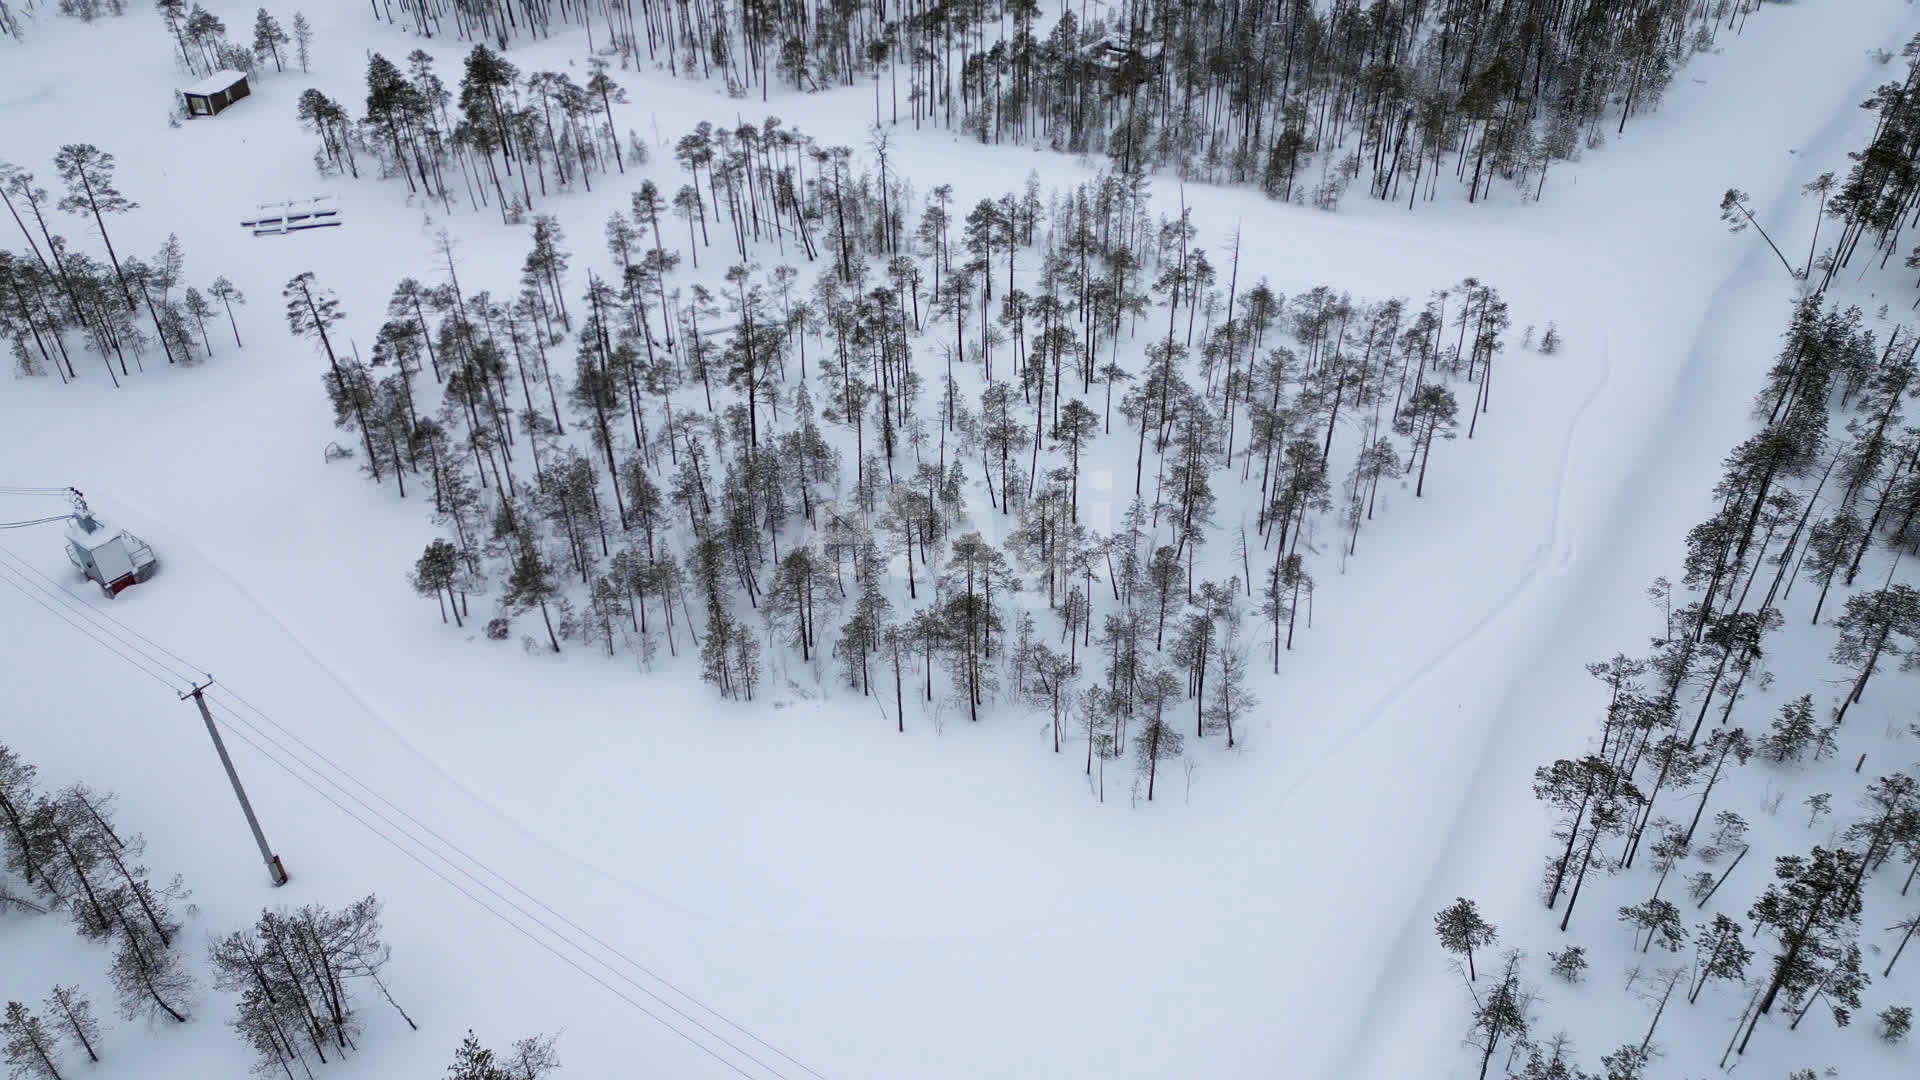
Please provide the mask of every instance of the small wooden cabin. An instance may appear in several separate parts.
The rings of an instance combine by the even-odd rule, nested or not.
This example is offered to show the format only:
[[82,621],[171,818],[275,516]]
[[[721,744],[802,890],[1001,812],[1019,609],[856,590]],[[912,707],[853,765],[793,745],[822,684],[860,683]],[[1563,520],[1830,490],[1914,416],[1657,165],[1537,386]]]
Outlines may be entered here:
[[190,116],[209,116],[217,114],[236,101],[250,95],[247,76],[244,72],[232,70],[217,71],[193,86],[181,90]]

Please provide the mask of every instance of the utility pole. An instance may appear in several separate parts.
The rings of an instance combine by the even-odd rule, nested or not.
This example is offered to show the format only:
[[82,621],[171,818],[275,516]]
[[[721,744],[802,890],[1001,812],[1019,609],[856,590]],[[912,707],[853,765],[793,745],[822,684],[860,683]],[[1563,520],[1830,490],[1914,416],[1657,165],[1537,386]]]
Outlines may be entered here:
[[213,683],[210,677],[208,682],[194,686],[189,693],[181,695],[182,701],[190,696],[198,708],[237,798],[269,873],[272,884],[277,887],[285,884],[289,878],[278,856],[272,852],[243,787],[241,781],[203,696],[203,691]]

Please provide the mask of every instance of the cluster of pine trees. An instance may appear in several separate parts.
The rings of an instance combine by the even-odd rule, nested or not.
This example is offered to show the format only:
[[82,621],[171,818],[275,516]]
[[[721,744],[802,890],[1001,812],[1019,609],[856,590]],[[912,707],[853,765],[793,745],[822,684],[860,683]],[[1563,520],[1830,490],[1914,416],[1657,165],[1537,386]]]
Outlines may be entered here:
[[447,1071],[446,1080],[540,1080],[561,1067],[555,1047],[558,1037],[551,1035],[536,1035],[519,1039],[504,1053],[494,1051],[480,1042],[470,1029],[457,1049]]
[[[37,768],[0,744],[0,915],[12,910],[41,915],[64,910],[82,936],[113,945],[110,973],[122,1017],[128,1020],[164,1017],[185,1024],[195,1008],[197,979],[184,951],[182,923],[174,909],[190,895],[178,877],[156,887],[142,862],[145,838],[114,825],[113,796],[77,783],[54,793],[38,788]],[[255,926],[212,940],[208,953],[214,987],[237,994],[233,1030],[256,1052],[259,1074],[312,1077],[311,1065],[345,1055],[362,1029],[353,990],[366,982],[416,1030],[382,978],[391,951],[381,938],[380,903],[369,895],[336,911],[311,904],[295,910],[263,910]],[[20,1002],[10,1002],[0,1023],[0,1049],[17,1076],[59,1080],[63,1044],[69,1042],[97,1062],[101,1029],[88,999],[76,987],[55,985],[39,1014]]]
[[[1904,555],[1920,554],[1920,432],[1907,425],[1903,408],[1914,387],[1915,337],[1899,328],[1878,344],[1857,309],[1831,306],[1810,294],[1795,304],[1783,346],[1753,409],[1761,429],[1727,455],[1710,518],[1689,531],[1680,588],[1661,578],[1648,591],[1665,624],[1644,659],[1621,654],[1587,669],[1607,690],[1600,726],[1587,752],[1536,769],[1533,791],[1558,820],[1540,891],[1564,933],[1594,877],[1616,875],[1640,862],[1655,876],[1646,899],[1617,909],[1639,953],[1693,954],[1693,962],[1660,968],[1642,993],[1654,1013],[1644,1038],[1606,1061],[1607,1077],[1646,1077],[1658,1023],[1676,994],[1692,1006],[1715,981],[1742,985],[1749,993],[1722,1060],[1745,1052],[1760,1020],[1784,1003],[1791,1030],[1823,1004],[1839,1027],[1848,1025],[1869,982],[1859,937],[1867,883],[1889,861],[1906,861],[1902,897],[1920,877],[1920,780],[1898,770],[1864,784],[1857,817],[1833,829],[1828,842],[1775,859],[1774,878],[1741,919],[1705,909],[1749,852],[1749,821],[1714,800],[1754,758],[1777,766],[1834,757],[1849,708],[1860,701],[1876,671],[1920,654],[1920,593],[1899,579]],[[1844,594],[1829,659],[1843,674],[1841,697],[1824,710],[1808,692],[1785,701],[1764,727],[1742,719],[1740,704],[1774,679],[1765,662],[1796,583],[1805,580],[1800,610],[1818,625],[1836,584]],[[1564,1034],[1546,1048],[1529,1043],[1531,989],[1523,982],[1520,956],[1509,953],[1498,992],[1477,995],[1473,1027],[1484,1074],[1500,1044],[1524,1077],[1580,1077]],[[1468,959],[1498,936],[1464,899],[1436,919],[1442,945]],[[1575,980],[1585,965],[1584,950],[1572,945],[1552,958],[1556,975]],[[1850,591],[1869,554],[1877,550],[1887,559],[1885,579]],[[1883,1038],[1904,1038],[1911,1014],[1894,1005],[1879,1016]],[[1906,918],[1890,928],[1902,934],[1880,976],[1889,976],[1920,919]],[[1834,811],[1829,793],[1807,798],[1809,828]]]
[[411,191],[451,212],[460,193],[473,209],[495,205],[505,222],[520,222],[538,197],[583,188],[591,192],[595,173],[624,172],[628,163],[645,163],[646,145],[631,137],[623,150],[610,107],[627,99],[601,58],[589,59],[590,75],[580,84],[565,72],[541,71],[525,75],[499,54],[477,44],[466,58],[456,93],[433,71],[433,58],[422,49],[409,53],[405,72],[378,52],[369,56],[364,114],[356,118],[351,108],[312,88],[299,96],[298,118],[321,141],[314,160],[321,173],[359,175],[364,157],[384,176],[401,176]]
[[[1876,112],[1876,123],[1867,145],[1848,155],[1853,164],[1838,184],[1830,172],[1808,185],[1809,194],[1818,194],[1824,214],[1838,221],[1841,231],[1832,249],[1807,268],[1824,290],[1840,270],[1849,267],[1860,252],[1862,241],[1871,237],[1870,251],[1881,252],[1880,267],[1898,250],[1900,237],[1920,199],[1920,123],[1920,107],[1914,103],[1915,90],[1920,88],[1920,38],[1919,34],[1902,49],[1907,71],[1901,80],[1882,84],[1860,107]],[[1907,255],[1906,268],[1920,270],[1920,246]]]
[[496,0],[468,6],[423,0],[402,11],[417,32],[508,44],[550,36],[555,21],[579,21],[625,64],[644,61],[690,77],[723,79],[737,96],[778,82],[809,90],[872,81],[876,123],[885,111],[898,124],[903,106],[914,122],[968,132],[984,142],[1036,143],[1067,152],[1109,155],[1122,175],[1166,167],[1187,178],[1257,185],[1274,197],[1329,206],[1360,176],[1374,198],[1435,198],[1445,171],[1472,202],[1505,179],[1538,198],[1551,163],[1570,159],[1654,105],[1689,57],[1740,31],[1759,0],[1640,0],[1627,4],[1434,0],[1315,3],[1311,0],[1134,0],[1094,14],[1065,0],[1051,11],[1036,0],[897,0],[872,6],[817,2],[578,3]]
[[[24,896],[0,883],[0,905],[43,914],[64,910],[81,936],[112,945],[111,975],[122,1016],[128,1020],[163,1016],[180,1023],[188,1019],[194,981],[180,948],[181,924],[174,908],[189,895],[178,877],[156,887],[143,863],[144,837],[114,826],[113,796],[77,783],[54,793],[37,787],[37,768],[0,745],[0,848],[6,872],[25,884]],[[45,1039],[40,1020],[16,1002],[9,1006],[6,1028],[10,1061],[21,1044],[30,1048],[16,1063],[43,1076],[53,1075],[56,1040]],[[97,1029],[84,996],[57,988],[48,1024],[75,1030],[91,1056]]]
[[[1822,173],[1804,186],[1801,194],[1815,198],[1815,225],[1804,260],[1786,255],[1756,218],[1741,191],[1729,190],[1722,205],[1722,215],[1737,232],[1754,225],[1790,275],[1807,283],[1817,295],[1826,293],[1840,271],[1859,264],[1863,276],[1875,251],[1879,253],[1877,268],[1883,269],[1900,248],[1901,236],[1920,207],[1920,105],[1914,100],[1920,87],[1920,34],[1901,49],[1907,61],[1904,78],[1879,85],[1860,107],[1875,112],[1876,121],[1866,146],[1847,155],[1852,164],[1842,179],[1833,172]],[[1839,231],[1828,249],[1819,250],[1822,220],[1836,221]],[[1913,247],[1903,265],[1920,271],[1920,246]],[[1881,52],[1880,59],[1890,62],[1893,56]]]
[[[58,14],[91,23],[103,17],[124,15],[127,11],[125,0],[58,0],[56,10]],[[10,37],[18,41],[26,41],[25,20],[37,17],[40,6],[36,0],[24,0],[17,12],[4,1],[0,0],[0,36]]]
[[284,72],[288,63],[297,60],[302,72],[308,71],[314,34],[303,13],[294,12],[290,34],[266,8],[257,9],[250,46],[231,42],[225,22],[196,3],[189,6],[186,0],[156,0],[155,6],[178,49],[177,58],[186,71],[204,76],[220,70],[252,72],[271,59],[276,72]]
[[[512,618],[534,618],[527,642],[557,653],[568,640],[653,665],[658,650],[698,652],[704,677],[728,698],[753,699],[790,664],[834,666],[847,688],[878,699],[903,731],[909,695],[934,722],[950,707],[974,719],[997,698],[1047,715],[1056,750],[1083,731],[1087,768],[1132,753],[1151,798],[1161,762],[1181,752],[1181,728],[1238,742],[1250,707],[1248,615],[1257,613],[1274,670],[1310,615],[1316,535],[1331,524],[1344,561],[1387,486],[1423,493],[1434,447],[1481,423],[1509,319],[1499,292],[1471,277],[1415,306],[1401,299],[1370,303],[1323,286],[1289,298],[1239,275],[1238,237],[1216,266],[1188,210],[1155,219],[1144,180],[1111,175],[1044,196],[1037,183],[964,209],[946,184],[917,199],[878,132],[869,157],[814,142],[772,118],[759,128],[700,125],[677,144],[687,181],[670,201],[647,179],[604,227],[607,270],[588,268],[581,289],[559,224],[536,216],[515,297],[463,287],[452,242],[442,233],[436,280],[397,283],[367,363],[339,347],[340,304],[311,273],[287,283],[288,325],[328,357],[323,386],[368,475],[429,494],[445,535],[420,554],[410,578],[446,620],[465,626],[478,591],[498,598],[487,636],[508,638]],[[1259,491],[1253,518],[1223,545],[1214,517],[1220,482]],[[1089,461],[1131,463],[1132,492],[1105,490],[1094,513],[1082,493]],[[792,264],[761,268],[768,250],[818,265],[810,287]],[[715,246],[737,259],[716,281]],[[1035,626],[1041,596],[1055,627]]]
[[[27,169],[0,160],[0,198],[27,245],[27,253],[0,249],[0,329],[20,374],[42,375],[51,369],[64,383],[80,377],[74,362],[75,353],[93,352],[116,386],[135,369],[144,370],[143,358],[156,343],[169,364],[190,364],[213,353],[209,325],[225,313],[237,347],[241,343],[231,309],[246,298],[225,276],[217,277],[205,292],[184,283],[184,247],[172,234],[152,258],[122,257],[114,247],[105,218],[140,208],[116,188],[114,157],[89,143],[64,145],[53,162],[64,190],[56,202]],[[71,248],[66,236],[52,232],[47,215],[56,210],[79,216],[102,242],[108,261]]]
[[222,70],[254,72],[257,65],[272,59],[276,71],[284,71],[283,49],[296,40],[298,58],[304,72],[310,55],[312,31],[303,15],[295,14],[292,38],[265,8],[258,9],[251,46],[228,39],[228,28],[223,20],[197,3],[190,5],[184,0],[156,0],[155,6],[177,48],[176,59],[187,72],[203,76]]
[[352,988],[369,981],[414,1031],[419,1027],[393,997],[382,975],[391,949],[381,940],[380,903],[371,894],[337,911],[309,904],[296,910],[263,910],[255,925],[214,940],[209,947],[214,987],[239,994],[231,1027],[256,1052],[256,1073],[297,1080],[294,1070],[311,1080],[313,1064],[343,1058],[354,1046],[362,1025]]

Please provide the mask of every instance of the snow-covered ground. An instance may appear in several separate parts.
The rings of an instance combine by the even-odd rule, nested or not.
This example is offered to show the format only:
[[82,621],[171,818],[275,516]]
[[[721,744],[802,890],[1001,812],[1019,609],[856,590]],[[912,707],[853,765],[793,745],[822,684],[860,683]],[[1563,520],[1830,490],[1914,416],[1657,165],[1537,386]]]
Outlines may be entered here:
[[[1553,175],[1543,204],[1381,206],[1357,196],[1332,215],[1211,188],[1185,193],[1216,265],[1236,224],[1250,241],[1246,267],[1290,294],[1323,282],[1368,298],[1421,297],[1470,273],[1499,287],[1520,325],[1557,321],[1569,345],[1551,358],[1510,348],[1478,437],[1438,448],[1425,499],[1397,489],[1343,576],[1324,559],[1312,630],[1257,689],[1262,707],[1243,753],[1207,747],[1151,808],[1091,798],[1072,755],[1049,755],[1039,715],[893,728],[870,702],[816,686],[803,671],[753,706],[718,702],[687,664],[651,674],[577,650],[555,660],[446,630],[401,578],[430,531],[423,508],[320,458],[331,431],[316,357],[278,324],[279,285],[304,269],[338,292],[363,350],[395,278],[433,275],[433,232],[453,231],[468,288],[510,289],[527,238],[486,215],[409,208],[395,182],[318,180],[292,102],[309,82],[353,103],[366,48],[401,53],[419,44],[350,9],[313,14],[319,41],[313,76],[268,75],[227,115],[168,128],[169,45],[148,11],[89,27],[44,20],[0,68],[8,157],[41,170],[61,143],[88,139],[120,157],[122,186],[143,208],[116,225],[116,241],[142,252],[177,231],[194,281],[225,273],[249,294],[239,351],[217,341],[212,363],[108,385],[13,381],[0,390],[0,482],[74,486],[161,552],[163,574],[110,603],[73,579],[53,532],[9,532],[0,543],[24,564],[207,671],[277,721],[275,758],[323,757],[368,786],[305,786],[242,744],[235,757],[293,883],[270,890],[193,708],[13,592],[0,589],[8,742],[58,783],[79,778],[121,792],[124,819],[149,834],[155,872],[181,872],[197,893],[196,934],[231,929],[266,904],[385,897],[396,993],[424,1030],[377,1015],[346,1075],[431,1075],[469,1025],[490,1042],[560,1028],[568,1075],[732,1076],[725,1065],[635,1013],[630,998],[757,1078],[806,1071],[708,1016],[646,971],[663,976],[825,1077],[1471,1076],[1456,1049],[1465,1011],[1431,941],[1430,912],[1465,892],[1508,928],[1542,922],[1530,891],[1545,823],[1527,789],[1532,767],[1578,749],[1600,700],[1580,665],[1638,645],[1654,628],[1638,590],[1673,565],[1775,346],[1792,286],[1751,236],[1727,237],[1712,208],[1736,184],[1797,244],[1814,217],[1797,188],[1859,143],[1872,118],[1854,106],[1887,74],[1866,53],[1899,47],[1916,26],[1906,3],[1769,6],[1722,55],[1702,57],[1629,137]],[[868,100],[859,90],[747,106],[698,84],[628,73],[620,126],[669,140],[697,120],[770,112],[827,141],[861,145]],[[1070,158],[903,132],[897,167],[922,187],[952,181],[963,207],[1037,172],[1051,186],[1088,175]],[[189,1027],[111,1036],[102,1076],[237,1075],[244,1057],[213,994]],[[55,924],[0,921],[0,997],[38,998],[52,980],[103,971],[106,959]],[[255,240],[237,225],[259,201],[337,193],[348,224],[338,230]],[[583,253],[627,188],[548,201]],[[431,838],[435,852],[384,843],[331,803],[398,836],[375,812]],[[580,45],[564,34],[514,61],[559,64]],[[437,877],[507,914],[544,944],[514,932]],[[113,71],[111,80],[74,77],[73,56]],[[1613,929],[1609,906],[1594,903],[1592,937]]]

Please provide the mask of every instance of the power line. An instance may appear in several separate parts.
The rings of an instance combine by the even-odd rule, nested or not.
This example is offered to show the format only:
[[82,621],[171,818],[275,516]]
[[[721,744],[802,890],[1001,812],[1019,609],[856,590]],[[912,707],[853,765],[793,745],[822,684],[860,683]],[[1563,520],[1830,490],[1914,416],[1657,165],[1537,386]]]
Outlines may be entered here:
[[231,699],[374,798],[442,844],[536,906],[608,952],[685,999],[755,1043],[819,1080],[826,1080],[821,1074],[703,1002],[531,894],[407,811],[362,782],[292,731],[283,726],[228,687],[222,685],[213,692]]
[[179,666],[178,670],[170,669],[175,676],[183,679],[190,685],[195,681],[192,674],[206,675],[203,669],[93,605],[82,602],[51,578],[9,549],[0,545],[0,557],[9,561],[17,568],[31,574],[46,583],[47,591],[110,633],[130,636],[148,649],[165,656]]
[[[196,667],[93,606],[81,601],[44,574],[4,547],[0,547],[0,570],[6,570],[20,577],[29,588],[55,602],[62,611],[78,615],[85,623],[84,630],[96,630],[112,639],[120,647],[115,651],[135,653],[147,663],[188,686],[193,685]],[[176,669],[155,652],[165,655],[185,669]],[[25,577],[26,573],[36,577],[44,584],[37,584]],[[129,635],[143,645],[127,641]]]
[[[231,703],[215,702],[230,720],[219,725],[362,826],[507,925],[616,996],[745,1078],[751,1073],[576,962],[505,913],[489,905],[375,825],[360,817],[260,744],[266,742],[371,815],[564,944],[592,960],[616,978],[778,1080],[790,1080],[783,1071],[723,1035],[546,922],[469,871],[241,716]],[[0,580],[85,636],[173,691],[168,675],[192,685],[195,681],[152,654],[157,651],[191,671],[204,670],[92,605],[86,605],[16,555],[0,547]],[[298,745],[309,754],[488,875],[591,942],[779,1058],[819,1080],[823,1075],[699,1000],[528,892],[362,781],[236,693],[222,687],[223,694]],[[37,585],[23,576],[22,569],[46,584]],[[237,723],[260,741],[234,728]]]
[[170,691],[176,691],[176,684],[165,675],[158,673],[141,661],[119,648],[112,639],[101,637],[85,624],[70,618],[59,606],[51,605],[31,590],[31,583],[22,584],[8,567],[0,566],[0,583],[4,583],[26,598],[131,665],[144,674],[165,686]]
[[40,525],[68,519],[73,515],[63,514],[28,520],[0,523],[0,529],[14,529]]
[[[232,726],[236,724],[297,762],[347,799],[442,862],[456,874],[470,882],[522,916],[529,922],[603,967],[615,978],[624,982],[769,1074],[781,1080],[787,1080],[786,1075],[669,1002],[604,960],[594,955],[594,951],[572,940],[510,898],[419,838],[309,763],[304,761],[239,715],[229,706],[221,704],[221,709],[233,723],[222,722],[222,726],[266,756],[362,825],[448,883],[505,923],[564,960],[600,985],[607,986],[605,982],[560,953],[512,918],[493,908],[403,847],[389,835],[352,812],[310,782],[294,773],[282,762]],[[608,986],[619,997],[743,1076],[751,1075],[741,1067],[632,999]]]

